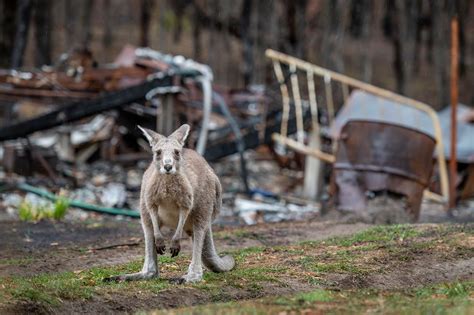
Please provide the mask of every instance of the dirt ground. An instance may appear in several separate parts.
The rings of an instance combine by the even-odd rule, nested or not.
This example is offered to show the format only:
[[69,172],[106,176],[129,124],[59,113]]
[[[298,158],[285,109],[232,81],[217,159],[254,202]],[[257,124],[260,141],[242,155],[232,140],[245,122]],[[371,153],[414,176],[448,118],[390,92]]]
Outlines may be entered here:
[[[141,231],[138,221],[119,221],[112,219],[104,223],[92,222],[80,223],[52,223],[44,221],[35,224],[20,222],[0,222],[0,313],[126,313],[164,309],[173,309],[222,302],[246,301],[277,296],[289,296],[320,289],[330,292],[348,292],[363,290],[382,292],[397,292],[445,283],[458,283],[468,291],[468,301],[474,297],[470,284],[474,279],[474,224],[431,224],[376,226],[360,223],[342,223],[335,221],[288,222],[235,228],[215,228],[215,236],[218,250],[232,254],[236,258],[237,266],[231,273],[219,274],[206,272],[203,283],[180,285],[170,284],[168,279],[184,274],[189,263],[190,249],[188,240],[178,258],[170,258],[169,254],[160,258],[161,279],[137,282],[110,284],[101,281],[107,275],[140,270],[143,248]],[[184,311],[194,313],[192,308]]]
[[[43,221],[36,223],[26,223],[18,221],[8,222],[0,222],[0,229],[2,236],[0,240],[0,277],[16,275],[33,275],[42,273],[81,270],[87,268],[98,266],[115,265],[139,259],[143,256],[142,233],[138,220],[119,222],[114,220],[106,223],[75,224],[69,223],[54,223]],[[228,250],[259,246],[286,245],[307,240],[322,240],[331,237],[349,235],[367,228],[369,225],[361,223],[355,224],[339,224],[333,221],[325,222],[295,222],[268,224],[239,228],[235,230],[219,228],[214,229],[218,250]],[[183,246],[183,252],[190,253],[190,241],[184,241]],[[19,264],[1,264],[5,260],[14,261],[18,260]]]

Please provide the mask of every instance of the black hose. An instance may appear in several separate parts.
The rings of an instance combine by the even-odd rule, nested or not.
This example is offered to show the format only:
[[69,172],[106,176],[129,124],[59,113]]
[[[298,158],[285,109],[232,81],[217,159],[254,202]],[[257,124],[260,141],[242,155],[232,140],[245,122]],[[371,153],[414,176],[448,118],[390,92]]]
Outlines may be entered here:
[[216,100],[219,106],[222,113],[227,120],[235,136],[236,140],[236,144],[240,159],[241,178],[244,185],[245,193],[250,195],[250,190],[248,182],[248,174],[246,165],[246,161],[244,155],[245,147],[245,143],[239,126],[237,122],[231,113],[223,97],[217,92],[213,91],[212,97]]

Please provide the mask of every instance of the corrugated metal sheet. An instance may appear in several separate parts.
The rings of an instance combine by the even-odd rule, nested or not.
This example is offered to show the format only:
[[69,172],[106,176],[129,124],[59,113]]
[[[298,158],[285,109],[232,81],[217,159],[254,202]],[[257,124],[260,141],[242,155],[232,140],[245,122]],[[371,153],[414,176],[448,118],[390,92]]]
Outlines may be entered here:
[[434,137],[434,129],[430,117],[424,112],[410,106],[399,103],[376,96],[360,90],[354,90],[346,103],[337,115],[333,125],[330,130],[331,137],[338,138],[342,128],[348,121],[355,120],[365,120],[377,122],[388,123],[417,130]]
[[[474,117],[474,109],[466,106],[462,104],[458,104],[457,109],[457,141],[456,145],[457,157],[457,161],[470,164],[474,162],[474,123],[468,121],[468,117]],[[442,130],[446,156],[449,160],[450,154],[450,124],[451,106],[448,106],[439,113],[440,122]]]

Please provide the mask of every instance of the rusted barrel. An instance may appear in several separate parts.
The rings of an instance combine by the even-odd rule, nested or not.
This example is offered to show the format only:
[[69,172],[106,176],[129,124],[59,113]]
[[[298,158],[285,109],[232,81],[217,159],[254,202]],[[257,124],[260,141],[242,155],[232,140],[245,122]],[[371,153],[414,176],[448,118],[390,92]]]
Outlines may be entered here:
[[407,200],[407,211],[414,221],[418,219],[424,189],[429,185],[434,166],[433,155],[436,143],[431,136],[416,130],[388,123],[359,120],[353,120],[345,124],[341,132],[334,167],[334,178],[336,186],[337,209],[363,214],[367,207],[367,192],[387,191],[405,196]]

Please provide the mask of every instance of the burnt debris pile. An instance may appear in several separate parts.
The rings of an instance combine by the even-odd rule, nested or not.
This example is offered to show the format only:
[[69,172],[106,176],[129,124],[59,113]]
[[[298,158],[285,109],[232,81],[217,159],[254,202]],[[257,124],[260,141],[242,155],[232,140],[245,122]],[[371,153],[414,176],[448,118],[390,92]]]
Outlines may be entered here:
[[[73,207],[89,211],[137,217],[138,197],[142,175],[151,158],[147,143],[141,136],[137,124],[167,135],[183,122],[192,126],[187,146],[196,150],[212,163],[221,179],[225,191],[222,223],[254,223],[310,218],[335,208],[338,213],[360,220],[379,223],[412,222],[418,220],[424,202],[435,202],[445,207],[448,198],[446,160],[450,159],[449,145],[450,139],[449,108],[437,114],[427,105],[277,52],[267,50],[276,78],[273,85],[234,89],[213,84],[213,71],[207,66],[181,56],[168,55],[151,49],[126,46],[110,64],[98,64],[88,50],[75,50],[62,56],[56,64],[36,70],[0,70],[0,170],[1,208],[12,217],[22,200],[37,203],[65,196]],[[457,160],[458,164],[457,199],[464,200],[474,197],[474,115],[472,109],[459,105],[458,110]],[[92,212],[77,211],[76,217],[84,218]]]

